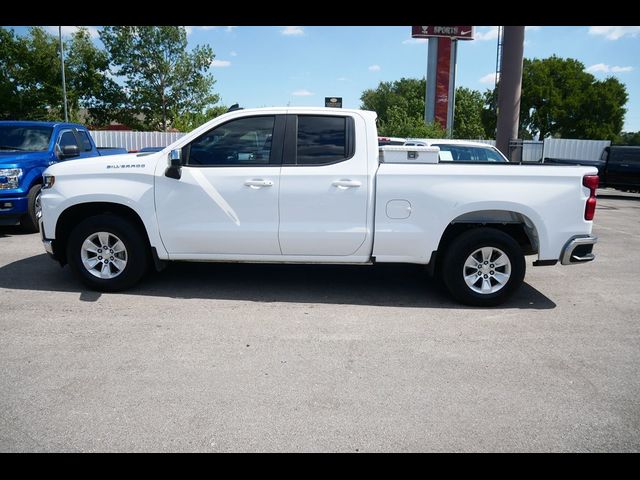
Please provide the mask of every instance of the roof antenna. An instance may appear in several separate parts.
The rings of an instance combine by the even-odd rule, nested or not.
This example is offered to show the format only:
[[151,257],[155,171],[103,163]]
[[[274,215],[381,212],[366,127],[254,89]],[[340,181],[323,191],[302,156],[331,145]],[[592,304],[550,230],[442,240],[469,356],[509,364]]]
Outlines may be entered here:
[[241,110],[243,108],[239,107],[239,105],[238,103],[234,103],[227,111],[227,113],[230,112],[237,110]]

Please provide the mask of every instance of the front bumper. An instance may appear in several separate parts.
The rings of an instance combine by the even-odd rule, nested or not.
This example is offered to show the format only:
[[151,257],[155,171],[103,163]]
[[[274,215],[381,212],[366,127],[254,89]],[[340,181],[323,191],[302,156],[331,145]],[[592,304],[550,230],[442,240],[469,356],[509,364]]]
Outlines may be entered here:
[[563,248],[560,259],[562,265],[570,265],[589,262],[595,260],[595,255],[592,253],[593,247],[597,242],[597,237],[590,235],[585,236],[579,236],[573,237],[567,242]]
[[42,218],[40,218],[39,223],[39,227],[42,241],[44,249],[46,252],[52,259],[57,260],[55,253],[53,244],[54,240],[47,239],[45,233]]
[[18,217],[24,215],[28,210],[28,197],[6,196],[0,196],[0,218],[9,217]]

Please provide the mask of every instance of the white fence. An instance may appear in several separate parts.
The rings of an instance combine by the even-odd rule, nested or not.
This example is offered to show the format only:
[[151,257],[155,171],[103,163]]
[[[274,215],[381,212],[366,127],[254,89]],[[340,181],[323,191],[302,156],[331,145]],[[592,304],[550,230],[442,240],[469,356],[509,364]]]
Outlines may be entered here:
[[[522,141],[522,162],[541,162],[545,158],[561,158],[579,160],[599,160],[605,147],[610,146],[611,142],[606,140],[592,140],[547,138],[543,141],[527,140]],[[495,146],[495,140],[473,140],[471,141],[489,144]],[[507,154],[510,152],[503,152]]]
[[90,131],[91,135],[95,142],[97,147],[105,147],[124,148],[130,151],[136,151],[146,147],[164,147],[172,143],[184,135],[186,133],[172,132],[147,132],[125,131]]
[[586,140],[564,139],[548,138],[544,140],[544,158],[561,158],[579,160],[599,160],[605,147],[610,146],[611,142],[602,140]]

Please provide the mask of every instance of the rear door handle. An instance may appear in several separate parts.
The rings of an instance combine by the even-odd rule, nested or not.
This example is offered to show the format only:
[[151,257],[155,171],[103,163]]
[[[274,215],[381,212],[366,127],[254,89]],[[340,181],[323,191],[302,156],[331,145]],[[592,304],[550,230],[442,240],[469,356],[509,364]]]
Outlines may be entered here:
[[342,180],[337,180],[332,183],[332,185],[342,189],[352,188],[361,186],[361,182],[348,179],[340,179]]
[[243,185],[248,186],[253,189],[258,189],[264,187],[269,187],[273,186],[273,181],[269,180],[259,179],[250,179],[252,180],[247,180]]

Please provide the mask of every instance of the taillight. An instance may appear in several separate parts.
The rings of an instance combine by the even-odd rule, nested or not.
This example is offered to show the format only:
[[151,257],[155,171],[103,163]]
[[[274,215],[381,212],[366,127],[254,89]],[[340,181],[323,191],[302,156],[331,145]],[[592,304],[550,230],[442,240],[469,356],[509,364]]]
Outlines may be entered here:
[[598,187],[599,183],[599,177],[596,175],[587,175],[583,177],[583,186],[584,186],[590,189],[590,195],[586,203],[584,218],[589,221],[593,220],[595,214],[597,198],[596,200],[596,191]]
[[597,175],[587,175],[583,177],[583,185],[590,189],[592,194],[590,195],[595,196],[596,189],[598,188],[599,184],[599,176]]

